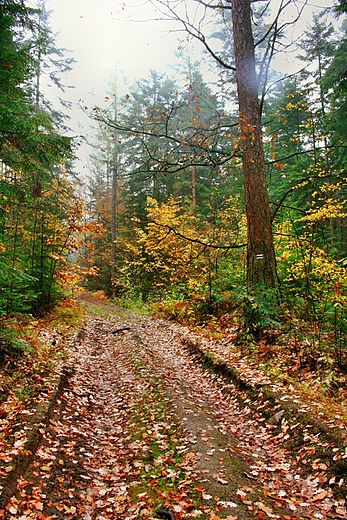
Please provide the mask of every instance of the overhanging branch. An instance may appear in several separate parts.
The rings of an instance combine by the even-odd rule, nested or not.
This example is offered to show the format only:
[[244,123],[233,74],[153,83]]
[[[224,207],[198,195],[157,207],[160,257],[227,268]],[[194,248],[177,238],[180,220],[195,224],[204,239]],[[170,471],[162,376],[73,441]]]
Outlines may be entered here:
[[222,245],[218,244],[207,243],[199,239],[188,237],[184,235],[167,224],[161,224],[155,221],[150,221],[149,224],[153,224],[157,226],[162,228],[166,228],[170,232],[171,232],[175,235],[187,241],[192,243],[196,243],[206,248],[225,250],[238,249],[246,247],[247,245],[246,243],[244,244]]

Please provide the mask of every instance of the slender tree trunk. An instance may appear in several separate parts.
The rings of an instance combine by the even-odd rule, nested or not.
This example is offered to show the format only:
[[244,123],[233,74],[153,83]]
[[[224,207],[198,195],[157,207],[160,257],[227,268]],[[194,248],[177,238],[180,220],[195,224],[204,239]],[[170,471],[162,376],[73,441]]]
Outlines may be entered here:
[[38,56],[38,65],[36,71],[36,84],[35,101],[38,108],[40,104],[40,97],[41,69],[40,65],[41,53],[39,49]]
[[40,264],[39,283],[40,291],[41,295],[39,300],[40,304],[40,308],[38,310],[38,315],[41,316],[45,307],[50,305],[51,301],[48,301],[48,296],[46,290],[45,284],[48,280],[45,280],[45,215],[43,210],[41,210],[41,220],[40,253]]
[[8,314],[13,311],[14,297],[14,291],[15,285],[14,276],[13,272],[17,269],[16,268],[17,248],[19,236],[18,237],[19,216],[17,212],[14,216],[15,223],[14,226],[14,233],[12,239],[13,247],[11,263],[12,267],[11,277],[11,281],[8,296],[6,303],[6,313]]
[[272,231],[271,217],[266,178],[266,168],[261,131],[261,120],[258,95],[258,85],[255,67],[254,42],[252,33],[250,0],[232,0],[232,15],[236,74],[238,97],[245,193],[248,237],[247,250],[247,285],[250,290],[265,286],[271,288],[278,288],[278,281]]
[[192,210],[194,215],[196,215],[197,206],[196,193],[196,168],[194,165],[192,168],[191,180],[192,184]]
[[118,172],[118,155],[117,140],[117,136],[115,133],[114,138],[114,146],[112,166],[112,180],[111,203],[111,242],[112,240],[111,249],[111,287],[112,295],[116,294],[115,293],[116,277],[116,253],[117,231],[117,194]]

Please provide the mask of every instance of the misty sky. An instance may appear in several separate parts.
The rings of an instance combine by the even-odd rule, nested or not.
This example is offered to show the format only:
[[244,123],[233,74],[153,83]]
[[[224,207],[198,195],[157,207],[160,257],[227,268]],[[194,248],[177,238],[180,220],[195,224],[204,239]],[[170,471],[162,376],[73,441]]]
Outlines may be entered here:
[[[179,44],[177,38],[184,39],[184,33],[178,32],[170,33],[170,29],[178,29],[178,26],[163,22],[142,22],[125,20],[150,20],[159,15],[148,3],[136,0],[122,2],[111,0],[48,0],[47,8],[52,11],[50,22],[53,31],[57,33],[57,46],[73,51],[65,55],[75,57],[74,70],[63,79],[64,83],[74,85],[75,89],[68,89],[66,97],[74,103],[75,109],[72,113],[74,132],[83,134],[88,125],[88,120],[78,108],[79,101],[83,100],[87,104],[101,104],[107,92],[108,81],[116,67],[121,68],[130,86],[136,78],[147,77],[150,68],[160,71],[169,71],[168,67],[174,60],[174,51],[177,51]],[[310,23],[312,12],[319,6],[332,4],[331,0],[317,0],[312,2],[312,7],[307,9],[305,19],[296,30],[294,37],[305,28],[305,24]],[[284,70],[293,64],[293,56],[286,60],[284,56],[278,67]],[[88,149],[82,146],[81,151],[82,162],[77,168],[81,171],[81,164],[85,166]],[[195,45],[195,51],[201,57],[199,45]],[[272,0],[275,6],[280,0]],[[189,0],[191,5],[196,5],[193,0]],[[292,12],[291,16],[295,16],[295,11]]]

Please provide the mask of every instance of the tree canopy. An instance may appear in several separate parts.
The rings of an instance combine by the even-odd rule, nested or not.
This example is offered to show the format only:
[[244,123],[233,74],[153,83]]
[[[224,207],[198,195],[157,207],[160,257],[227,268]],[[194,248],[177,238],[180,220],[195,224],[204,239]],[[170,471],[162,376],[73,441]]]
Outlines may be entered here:
[[70,173],[74,156],[74,145],[71,138],[64,136],[60,130],[55,112],[47,109],[47,105],[42,100],[38,78],[38,70],[45,58],[52,55],[52,41],[47,21],[39,17],[41,11],[27,7],[23,1],[9,0],[1,3],[0,12],[0,185],[1,210],[0,214],[1,284],[0,314],[4,315],[12,312],[27,311],[41,314],[53,304],[67,279],[73,275],[74,267],[69,276],[68,255],[80,247],[80,238],[75,233],[83,228],[83,202],[77,197]]
[[[166,303],[174,314],[194,316],[199,322],[241,308],[240,327],[253,337],[264,327],[278,327],[288,313],[342,339],[347,331],[345,311],[346,180],[345,169],[346,130],[345,25],[338,26],[329,11],[313,15],[312,23],[297,43],[298,72],[286,76],[275,71],[272,64],[282,51],[288,52],[285,2],[271,16],[267,4],[238,0],[229,3],[199,2],[194,24],[189,11],[181,11],[182,2],[157,2],[160,13],[181,25],[189,36],[202,44],[216,80],[211,82],[183,47],[177,54],[178,63],[168,75],[153,68],[148,75],[121,91],[115,79],[100,108],[99,103],[89,112],[95,126],[88,192],[83,201],[77,194],[73,173],[74,143],[63,134],[64,121],[43,97],[40,88],[44,72],[61,87],[59,74],[74,65],[55,47],[44,2],[37,11],[18,1],[6,1],[1,6],[0,105],[0,157],[2,162],[1,195],[1,241],[3,273],[2,314],[18,309],[39,313],[52,303],[64,286],[87,274],[86,287],[103,290],[114,297],[144,300],[154,305]],[[341,21],[344,15],[344,3],[335,4]],[[301,5],[291,23],[301,16]]]

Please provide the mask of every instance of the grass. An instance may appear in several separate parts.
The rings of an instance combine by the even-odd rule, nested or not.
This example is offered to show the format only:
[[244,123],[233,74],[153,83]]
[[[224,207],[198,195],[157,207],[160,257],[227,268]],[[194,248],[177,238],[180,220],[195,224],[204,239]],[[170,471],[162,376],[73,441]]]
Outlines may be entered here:
[[79,305],[76,301],[68,298],[63,298],[59,303],[52,311],[44,320],[45,324],[49,324],[53,328],[55,328],[57,332],[63,334],[67,331],[71,332],[78,331],[81,327],[85,318],[86,313],[84,308]]
[[[0,380],[0,386],[2,390],[0,396],[0,402],[4,403],[9,396],[20,404],[36,397],[50,379],[56,367],[67,355],[64,342],[64,338],[76,332],[81,326],[85,317],[85,311],[71,299],[63,299],[51,313],[43,319],[38,320],[29,315],[19,315],[8,318],[0,324],[1,335]],[[14,401],[11,406],[15,406]]]
[[[150,383],[145,392],[140,396],[136,406],[132,413],[130,434],[132,440],[135,444],[140,443],[141,448],[137,451],[135,465],[138,469],[135,482],[131,487],[131,498],[134,503],[143,503],[142,507],[154,512],[163,507],[171,508],[176,505],[184,508],[186,513],[191,510],[199,510],[202,501],[201,494],[193,483],[194,479],[190,483],[190,478],[193,472],[193,468],[187,468],[185,462],[185,450],[182,446],[181,426],[171,404],[168,400],[159,380],[155,377],[150,377]],[[208,517],[202,512],[195,517],[200,520]]]
[[83,302],[83,307],[86,311],[87,313],[104,318],[108,317],[110,313],[110,311],[109,307],[103,307],[98,304],[90,302]]

